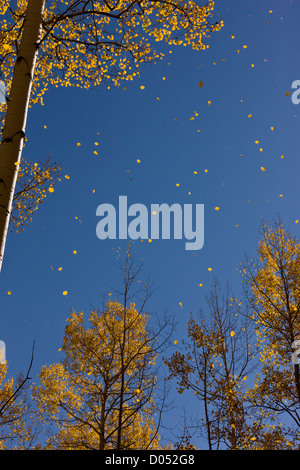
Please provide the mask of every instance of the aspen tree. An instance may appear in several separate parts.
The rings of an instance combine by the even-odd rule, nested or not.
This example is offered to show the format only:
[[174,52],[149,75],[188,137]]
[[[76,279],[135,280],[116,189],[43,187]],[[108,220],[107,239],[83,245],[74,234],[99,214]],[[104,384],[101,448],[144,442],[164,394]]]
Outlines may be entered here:
[[[210,0],[203,6],[192,0],[166,0],[162,1],[150,0],[122,0],[118,2],[111,0],[96,1],[92,0],[50,0],[45,7],[45,0],[18,0],[15,10],[9,9],[10,1],[4,0],[0,12],[5,17],[0,24],[0,71],[8,91],[8,100],[4,107],[5,115],[0,152],[0,268],[1,270],[14,192],[25,134],[26,122],[29,103],[43,103],[43,96],[50,85],[76,86],[86,88],[106,83],[118,86],[122,80],[132,80],[140,74],[140,65],[147,62],[155,62],[163,58],[163,54],[156,51],[151,44],[163,41],[170,45],[180,45],[189,46],[198,51],[209,47],[203,42],[212,33],[221,29],[223,23],[210,23],[215,1]],[[13,18],[13,23],[9,24],[5,16],[10,12]]]

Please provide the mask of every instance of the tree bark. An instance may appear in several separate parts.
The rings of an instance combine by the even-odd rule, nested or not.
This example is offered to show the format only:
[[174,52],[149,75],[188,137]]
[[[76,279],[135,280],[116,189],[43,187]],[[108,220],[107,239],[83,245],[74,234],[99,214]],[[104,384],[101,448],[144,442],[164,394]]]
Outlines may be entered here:
[[45,0],[28,0],[28,2],[22,36],[14,69],[12,83],[7,105],[7,110],[0,149],[0,272],[2,266],[7,235],[18,171],[18,167],[20,162],[24,140],[28,108],[39,42],[41,31],[42,17],[44,9]]

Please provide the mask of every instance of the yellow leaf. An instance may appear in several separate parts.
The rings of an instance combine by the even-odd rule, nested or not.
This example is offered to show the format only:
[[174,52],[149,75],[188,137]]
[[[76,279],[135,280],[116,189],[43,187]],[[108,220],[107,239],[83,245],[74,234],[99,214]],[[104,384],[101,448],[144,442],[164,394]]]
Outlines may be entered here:
[[66,296],[68,293],[68,291],[63,291],[63,295]]
[[230,335],[232,338],[235,334],[235,332],[233,331],[231,331]]

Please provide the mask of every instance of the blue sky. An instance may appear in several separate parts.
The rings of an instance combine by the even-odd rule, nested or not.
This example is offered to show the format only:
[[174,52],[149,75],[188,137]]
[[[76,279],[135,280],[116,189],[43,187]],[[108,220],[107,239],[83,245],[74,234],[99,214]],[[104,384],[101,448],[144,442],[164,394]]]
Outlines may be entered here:
[[[216,20],[224,19],[224,29],[209,39],[210,48],[198,53],[185,47],[159,46],[165,53],[165,59],[157,65],[144,65],[140,79],[109,89],[102,87],[88,91],[75,88],[52,88],[46,93],[44,107],[37,105],[30,109],[27,124],[27,142],[23,155],[35,162],[52,154],[62,165],[62,180],[34,215],[33,221],[22,234],[9,233],[1,276],[1,320],[0,339],[5,342],[10,376],[26,368],[29,364],[33,339],[36,343],[32,377],[36,380],[40,366],[58,361],[63,357],[59,351],[67,317],[72,309],[84,310],[88,316],[91,307],[101,304],[103,292],[109,293],[120,282],[115,260],[116,249],[126,250],[126,241],[110,240],[100,241],[96,236],[96,207],[103,203],[117,204],[119,195],[127,195],[129,205],[138,202],[150,207],[152,203],[205,204],[205,240],[203,249],[194,252],[185,250],[183,240],[138,241],[134,243],[137,259],[143,257],[145,279],[151,276],[155,289],[148,309],[160,313],[167,308],[174,313],[178,326],[174,339],[181,339],[191,312],[197,312],[203,304],[214,275],[222,282],[229,282],[238,294],[241,287],[238,270],[245,254],[254,255],[257,244],[257,230],[262,218],[270,221],[280,212],[286,225],[298,237],[300,224],[294,222],[300,218],[299,197],[299,109],[291,102],[292,82],[300,78],[299,61],[300,32],[296,21],[300,13],[300,4],[286,0],[245,2],[216,0],[215,8]],[[68,296],[61,295],[67,289]],[[201,79],[204,87],[198,86]]]

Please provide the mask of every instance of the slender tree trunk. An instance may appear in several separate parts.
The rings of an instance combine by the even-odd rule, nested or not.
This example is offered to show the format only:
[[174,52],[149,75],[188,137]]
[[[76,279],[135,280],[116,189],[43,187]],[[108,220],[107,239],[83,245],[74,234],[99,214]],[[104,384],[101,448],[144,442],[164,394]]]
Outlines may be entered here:
[[0,149],[0,271],[2,267],[4,252],[8,229],[15,187],[18,171],[18,163],[20,163],[25,134],[26,121],[32,82],[34,73],[42,22],[45,0],[28,0],[28,3],[22,36],[14,70],[11,88],[7,106],[7,110]]

